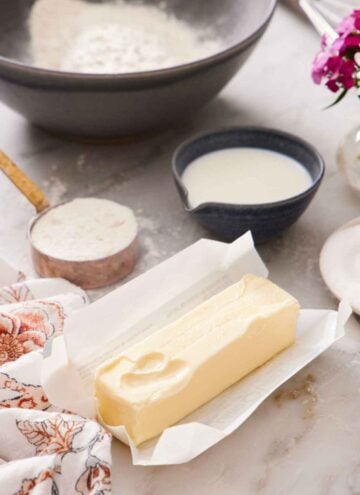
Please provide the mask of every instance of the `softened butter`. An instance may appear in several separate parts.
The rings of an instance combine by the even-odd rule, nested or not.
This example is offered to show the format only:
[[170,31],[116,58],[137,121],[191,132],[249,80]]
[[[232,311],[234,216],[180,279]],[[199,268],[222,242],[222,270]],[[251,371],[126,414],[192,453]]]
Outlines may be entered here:
[[178,320],[156,332],[115,358],[107,362],[98,369],[95,384],[99,418],[106,424],[114,426],[124,425],[132,441],[137,445],[160,434],[165,429],[180,420],[289,346],[294,342],[299,305],[295,298],[268,280],[249,274],[236,283],[200,305]]

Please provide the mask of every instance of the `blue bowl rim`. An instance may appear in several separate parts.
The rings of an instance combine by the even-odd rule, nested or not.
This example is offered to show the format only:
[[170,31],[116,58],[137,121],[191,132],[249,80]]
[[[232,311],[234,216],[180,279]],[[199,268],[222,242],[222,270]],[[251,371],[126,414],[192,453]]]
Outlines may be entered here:
[[255,31],[237,43],[226,49],[212,55],[189,63],[167,68],[155,70],[138,72],[108,74],[69,72],[41,68],[0,55],[0,67],[17,72],[20,75],[28,74],[33,76],[35,75],[47,82],[61,78],[63,83],[83,84],[84,81],[96,83],[111,82],[117,81],[130,82],[141,79],[144,80],[151,80],[167,76],[172,77],[186,74],[190,71],[196,71],[206,67],[210,64],[224,61],[231,58],[256,41],[263,33],[270,21],[277,5],[278,0],[269,0],[269,5],[260,24]]
[[[317,190],[324,176],[325,170],[325,163],[323,158],[319,151],[311,144],[305,140],[293,134],[278,129],[261,126],[234,126],[230,127],[225,127],[200,133],[182,142],[176,149],[173,155],[172,162],[172,172],[176,183],[180,190],[180,194],[185,210],[190,213],[195,213],[203,210],[206,208],[218,208],[232,210],[246,209],[254,211],[265,210],[293,204],[301,200]],[[252,204],[240,203],[236,204],[232,203],[208,202],[202,203],[194,208],[190,207],[188,200],[188,191],[183,182],[180,174],[178,171],[178,158],[185,148],[192,146],[196,142],[204,138],[226,133],[229,132],[252,132],[256,134],[265,133],[292,141],[306,149],[314,156],[319,166],[319,172],[317,177],[311,181],[313,182],[306,190],[299,194],[283,200],[272,202]],[[259,148],[268,149],[268,148],[259,146]],[[228,150],[228,147],[223,148]]]

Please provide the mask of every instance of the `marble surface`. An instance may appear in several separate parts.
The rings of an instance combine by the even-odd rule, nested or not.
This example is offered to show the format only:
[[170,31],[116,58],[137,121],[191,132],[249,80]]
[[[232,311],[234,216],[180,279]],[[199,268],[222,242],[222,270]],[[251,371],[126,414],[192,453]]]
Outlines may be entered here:
[[[336,301],[323,285],[318,266],[318,258],[321,247],[328,235],[339,226],[359,214],[360,200],[348,187],[336,168],[335,153],[342,136],[360,122],[359,104],[354,95],[332,110],[323,111],[332,96],[311,83],[309,76],[311,59],[318,46],[318,37],[306,23],[280,6],[269,29],[247,65],[215,101],[183,127],[168,131],[151,139],[120,145],[102,146],[63,141],[30,126],[19,116],[0,105],[0,146],[42,186],[53,203],[76,196],[91,195],[113,199],[131,206],[138,216],[141,228],[142,256],[134,276],[207,234],[190,219],[182,209],[171,176],[170,163],[173,150],[185,138],[199,131],[226,125],[257,124],[275,127],[296,133],[315,144],[325,157],[327,168],[324,182],[313,203],[297,224],[278,238],[258,248],[269,268],[271,278],[298,297],[303,307],[336,308]],[[114,442],[114,495],[181,495],[251,495],[360,495],[360,325],[354,318],[350,323],[347,337],[320,357],[269,398],[237,432],[189,464],[162,468],[132,467],[128,450],[118,442]],[[34,212],[7,180],[0,175],[0,255],[31,274],[25,228]],[[91,298],[95,299],[107,291],[92,291]]]

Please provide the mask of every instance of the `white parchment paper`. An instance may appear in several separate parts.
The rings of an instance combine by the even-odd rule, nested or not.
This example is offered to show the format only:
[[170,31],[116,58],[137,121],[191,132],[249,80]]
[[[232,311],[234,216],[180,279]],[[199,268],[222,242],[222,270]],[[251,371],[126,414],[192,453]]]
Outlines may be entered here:
[[[42,375],[43,386],[51,403],[90,418],[96,417],[96,405],[93,396],[94,375],[97,367],[107,359],[117,355],[129,346],[184,314],[206,299],[228,286],[236,282],[247,272],[267,277],[267,270],[256,251],[250,234],[246,234],[231,244],[207,240],[201,240],[171,258],[89,306],[75,313],[68,319],[63,336],[53,341],[50,356],[45,360]],[[191,460],[231,433],[245,421],[269,394],[345,334],[344,325],[351,311],[345,303],[339,312],[322,310],[301,310],[296,343],[272,360],[172,427],[165,430],[161,436],[136,448],[128,437],[124,427],[107,427],[116,437],[130,445],[134,465],[160,465],[184,463]]]

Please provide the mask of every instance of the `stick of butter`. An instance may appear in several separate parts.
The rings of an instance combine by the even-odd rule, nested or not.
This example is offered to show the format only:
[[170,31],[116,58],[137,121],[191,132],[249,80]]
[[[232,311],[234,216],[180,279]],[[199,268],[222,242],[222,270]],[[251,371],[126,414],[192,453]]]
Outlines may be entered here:
[[106,362],[97,370],[95,386],[99,418],[106,424],[113,426],[124,425],[130,438],[137,445],[160,434],[164,430],[216,396],[242,378],[294,343],[299,306],[295,298],[266,279],[249,274],[233,285],[201,304],[178,320],[163,328],[128,349],[116,358]]

